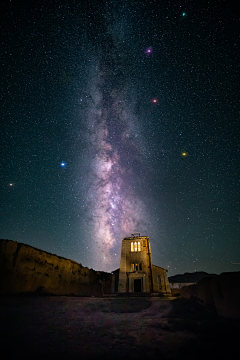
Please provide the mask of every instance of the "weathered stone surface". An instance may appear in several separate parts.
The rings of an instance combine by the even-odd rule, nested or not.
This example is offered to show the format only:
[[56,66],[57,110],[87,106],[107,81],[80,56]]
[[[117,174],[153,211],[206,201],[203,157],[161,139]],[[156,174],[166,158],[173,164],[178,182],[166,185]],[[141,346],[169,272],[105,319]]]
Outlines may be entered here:
[[179,291],[181,297],[189,299],[195,297],[200,300],[209,305],[209,304],[214,305],[219,316],[219,317],[232,320],[240,320],[240,272],[230,272],[228,273],[223,273],[212,278],[203,278],[195,285],[182,287]]
[[35,292],[41,294],[71,295],[84,296],[99,296],[103,293],[110,293],[111,279],[111,274],[102,272],[98,272],[83,266],[76,262],[32,247],[28,245],[9,240],[0,240],[0,294],[15,294],[27,292]]
[[211,285],[214,301],[215,306],[218,314],[221,317],[229,319],[240,320],[240,272],[231,272],[227,273],[223,273],[218,276],[212,280]]
[[[118,293],[132,293],[136,292],[151,293],[158,293],[162,295],[171,295],[171,291],[168,280],[167,273],[168,270],[152,264],[152,258],[150,240],[148,236],[140,236],[140,234],[137,236],[127,237],[122,240],[121,256],[118,283]],[[117,286],[114,283],[112,289]],[[116,284],[116,276],[114,281]]]
[[195,283],[169,283],[172,295],[173,296],[180,296],[180,289],[184,287],[188,287],[192,285],[195,285]]
[[201,280],[197,282],[196,287],[196,297],[204,302],[204,304],[214,304],[214,301],[212,287],[212,279],[214,279],[215,278],[207,277],[206,278],[202,278]]
[[180,295],[181,297],[186,299],[190,299],[194,297],[196,297],[196,285],[193,285],[189,286],[185,286],[180,289]]

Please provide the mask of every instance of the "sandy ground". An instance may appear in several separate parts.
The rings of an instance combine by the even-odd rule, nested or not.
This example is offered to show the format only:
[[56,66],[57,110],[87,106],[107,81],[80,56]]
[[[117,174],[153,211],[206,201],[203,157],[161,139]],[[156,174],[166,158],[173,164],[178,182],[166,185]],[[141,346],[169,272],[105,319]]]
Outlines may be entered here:
[[235,358],[239,356],[240,329],[239,325],[221,323],[213,310],[208,310],[196,301],[184,300],[162,300],[156,297],[146,298],[110,298],[48,297],[5,296],[0,298],[0,360],[11,359],[116,359],[192,359],[227,359],[231,357]]

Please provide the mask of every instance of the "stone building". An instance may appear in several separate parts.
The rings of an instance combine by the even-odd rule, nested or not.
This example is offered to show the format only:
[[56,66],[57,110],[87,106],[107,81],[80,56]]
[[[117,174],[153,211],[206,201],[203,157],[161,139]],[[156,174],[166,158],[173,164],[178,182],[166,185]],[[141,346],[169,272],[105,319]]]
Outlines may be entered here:
[[152,293],[171,294],[171,292],[167,276],[167,270],[161,267],[152,264],[152,257],[149,237],[145,236],[140,236],[140,234],[132,234],[132,237],[123,238],[122,243],[120,265],[120,269],[113,272],[112,287],[112,292],[125,293],[141,292]]

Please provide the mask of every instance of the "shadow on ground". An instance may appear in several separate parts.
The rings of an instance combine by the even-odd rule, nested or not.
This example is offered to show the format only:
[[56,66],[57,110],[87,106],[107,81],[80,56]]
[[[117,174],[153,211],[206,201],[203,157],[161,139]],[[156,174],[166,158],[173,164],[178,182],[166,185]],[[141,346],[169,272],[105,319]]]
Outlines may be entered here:
[[117,313],[137,313],[142,311],[148,309],[151,305],[152,304],[150,300],[146,298],[129,298],[123,297],[125,298],[119,298],[108,300],[103,300],[99,305],[99,310],[106,313],[110,312]]
[[227,359],[231,357],[235,357],[239,352],[240,348],[239,343],[240,323],[236,321],[231,321],[224,319],[219,319],[215,309],[213,306],[205,306],[200,302],[195,299],[188,300],[186,299],[177,299],[172,302],[172,309],[168,316],[168,321],[166,326],[164,326],[164,330],[176,333],[182,332],[186,332],[189,334],[194,334],[194,338],[187,338],[184,340],[179,348],[178,355],[178,359],[190,360],[191,359]]
[[219,359],[237,358],[235,354],[239,354],[239,338],[240,328],[239,323],[228,323],[220,321],[214,309],[206,307],[195,300],[188,300],[180,299],[169,301],[156,298],[116,298],[112,299],[67,297],[9,297],[0,297],[0,337],[1,359],[14,360],[18,358],[31,359],[61,359],[73,360],[82,359],[86,360],[110,359],[119,360],[125,357],[129,360],[136,359],[186,360]]

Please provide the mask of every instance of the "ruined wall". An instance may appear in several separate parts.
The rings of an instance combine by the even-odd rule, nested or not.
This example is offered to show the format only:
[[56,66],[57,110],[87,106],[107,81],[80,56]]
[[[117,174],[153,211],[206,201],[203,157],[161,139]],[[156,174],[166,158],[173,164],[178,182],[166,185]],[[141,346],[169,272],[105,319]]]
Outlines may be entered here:
[[170,288],[171,290],[176,289],[179,291],[179,289],[180,289],[185,286],[189,286],[194,285],[197,283],[190,282],[188,283],[170,283]]
[[220,317],[231,319],[240,320],[240,272],[231,272],[227,273],[223,273],[212,279],[211,286],[212,294],[217,312]]
[[114,294],[118,292],[118,288],[119,276],[119,270],[121,269],[118,269],[112,272],[111,288],[111,294]]
[[240,272],[231,272],[227,273],[223,273],[212,278],[204,278],[198,281],[196,285],[182,287],[179,292],[181,297],[188,298],[195,297],[202,301],[206,304],[214,305],[219,316],[219,317],[224,318],[235,320],[240,320]]
[[60,257],[32,247],[28,245],[9,240],[0,240],[0,294],[14,294],[28,292],[32,292],[47,293],[59,295],[93,296],[99,296],[103,293],[110,293],[111,289],[111,274],[102,272],[98,272],[83,266],[77,262]]
[[178,295],[180,292],[180,297],[182,297],[188,299],[192,298],[193,297],[197,297],[196,294],[196,285],[192,285],[188,286],[183,286],[182,288],[178,289]]
[[179,296],[180,294],[180,289],[182,289],[184,287],[188,287],[196,284],[194,283],[169,283],[172,295],[173,296]]

